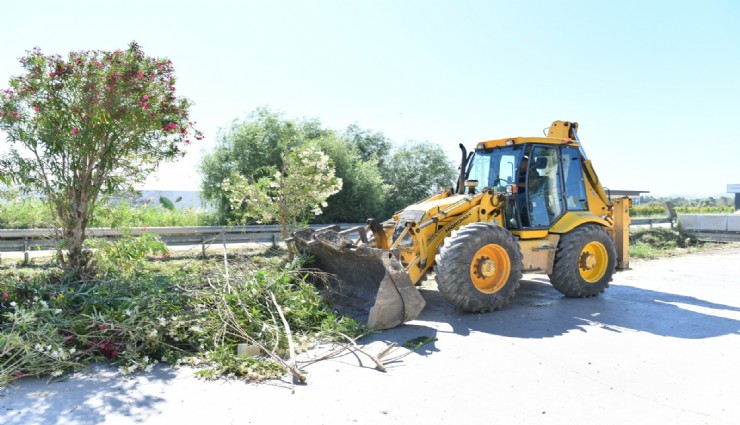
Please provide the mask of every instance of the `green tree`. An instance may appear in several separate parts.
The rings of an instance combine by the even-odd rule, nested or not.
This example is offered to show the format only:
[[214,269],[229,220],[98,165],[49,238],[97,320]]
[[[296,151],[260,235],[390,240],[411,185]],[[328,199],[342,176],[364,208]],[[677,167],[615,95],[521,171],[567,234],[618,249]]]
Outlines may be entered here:
[[355,146],[358,150],[359,156],[362,161],[370,161],[374,160],[378,162],[378,167],[382,169],[390,154],[392,147],[392,143],[383,133],[361,128],[356,124],[351,124],[344,132],[343,137]]
[[441,147],[422,142],[417,142],[402,146],[396,149],[387,165],[383,170],[383,177],[389,188],[386,206],[386,214],[390,215],[445,188],[452,187],[456,178],[456,172]]
[[213,204],[221,216],[222,223],[232,217],[230,202],[221,185],[223,181],[235,173],[256,180],[272,173],[270,167],[281,168],[284,152],[305,144],[311,140],[322,136],[327,133],[317,121],[300,121],[286,120],[279,114],[262,106],[250,114],[243,120],[235,120],[227,130],[219,133],[215,150],[205,155],[200,165],[200,170],[202,177],[202,191],[204,198]]
[[173,160],[184,154],[182,147],[192,140],[203,138],[189,120],[190,101],[175,95],[175,76],[171,61],[165,58],[147,57],[135,42],[127,50],[70,52],[66,59],[59,55],[45,55],[37,48],[20,59],[24,74],[10,78],[10,87],[0,92],[0,129],[5,132],[9,143],[9,152],[0,159],[0,177],[5,184],[18,185],[26,192],[36,192],[44,198],[57,222],[68,250],[67,258],[59,254],[64,267],[79,273],[88,265],[88,257],[82,250],[87,225],[97,202],[102,196],[121,192],[144,180],[163,161]]
[[324,214],[316,220],[328,223],[341,223],[364,222],[369,218],[381,218],[384,212],[383,207],[387,190],[375,159],[363,161],[355,146],[342,137],[335,135],[328,135],[313,141],[316,146],[332,158],[337,174],[343,181],[343,187],[341,191],[327,199],[329,205]]
[[234,215],[243,222],[247,219],[254,219],[258,222],[269,223],[277,221],[280,225],[282,235],[286,239],[290,236],[289,232],[299,224],[306,224],[310,217],[320,215],[323,207],[327,207],[326,199],[339,191],[342,187],[342,180],[335,176],[335,171],[328,156],[316,148],[306,146],[291,150],[283,156],[282,165],[280,171],[275,167],[267,167],[264,171],[272,173],[255,181],[238,173],[234,173],[222,183],[223,190],[229,199]]
[[235,173],[255,181],[272,174],[275,169],[282,169],[283,153],[302,146],[313,146],[330,156],[337,175],[343,182],[342,190],[328,199],[328,207],[324,209],[324,214],[313,219],[325,222],[352,222],[363,221],[368,217],[379,217],[383,210],[385,190],[376,159],[370,156],[365,162],[357,146],[345,135],[339,135],[334,131],[323,128],[318,120],[290,120],[266,108],[259,108],[242,121],[235,121],[227,131],[221,133],[214,151],[204,156],[200,169],[203,176],[202,188],[205,198],[216,206],[224,221],[236,218],[231,209],[231,202],[220,184]]

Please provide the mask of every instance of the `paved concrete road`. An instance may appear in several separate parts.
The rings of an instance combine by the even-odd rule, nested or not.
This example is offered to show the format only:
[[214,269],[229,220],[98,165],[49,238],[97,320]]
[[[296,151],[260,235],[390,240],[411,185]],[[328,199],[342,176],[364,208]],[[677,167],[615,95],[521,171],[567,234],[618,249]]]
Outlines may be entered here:
[[43,381],[26,380],[8,389],[0,398],[0,424],[192,424],[269,424],[278,423],[329,424],[445,423],[558,424],[740,424],[740,248],[731,248],[708,253],[632,264],[633,270],[617,274],[612,286],[603,296],[591,299],[567,299],[560,296],[543,277],[527,276],[513,302],[502,311],[486,314],[463,314],[455,311],[432,289],[422,291],[429,304],[417,321],[373,336],[365,341],[367,351],[378,352],[390,342],[402,343],[418,336],[436,337],[437,341],[389,366],[387,374],[375,370],[372,362],[361,356],[350,355],[308,366],[312,379],[292,395],[286,382],[259,384],[226,381],[206,382],[195,379],[192,370],[161,368],[156,373],[124,379],[108,368],[96,368],[91,374],[77,374],[66,382],[47,384]]

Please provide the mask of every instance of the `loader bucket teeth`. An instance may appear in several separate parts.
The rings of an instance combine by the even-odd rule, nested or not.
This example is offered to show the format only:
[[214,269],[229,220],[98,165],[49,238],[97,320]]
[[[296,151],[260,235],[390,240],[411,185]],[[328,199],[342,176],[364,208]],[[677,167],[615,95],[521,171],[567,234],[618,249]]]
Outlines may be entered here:
[[313,257],[317,268],[332,275],[327,279],[329,296],[335,306],[340,309],[356,309],[367,315],[367,326],[372,329],[389,329],[416,318],[426,304],[398,259],[396,252],[390,250],[353,246],[351,241],[333,229],[325,229],[317,231],[310,229],[302,229],[293,233],[294,242],[299,250]]

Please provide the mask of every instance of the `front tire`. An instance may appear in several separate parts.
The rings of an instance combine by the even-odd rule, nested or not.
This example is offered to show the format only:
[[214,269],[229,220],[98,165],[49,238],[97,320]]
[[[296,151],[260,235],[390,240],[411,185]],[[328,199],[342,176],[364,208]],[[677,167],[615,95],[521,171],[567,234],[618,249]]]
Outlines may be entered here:
[[467,225],[454,232],[444,243],[435,259],[435,278],[440,292],[447,300],[460,309],[467,312],[487,312],[502,308],[513,296],[522,276],[522,255],[518,244],[511,233],[498,225],[478,222]]
[[591,297],[603,292],[609,285],[615,271],[617,253],[613,240],[604,228],[596,225],[588,224],[579,227],[561,237],[555,257],[553,268],[553,273],[549,275],[550,282],[559,292],[568,297]]

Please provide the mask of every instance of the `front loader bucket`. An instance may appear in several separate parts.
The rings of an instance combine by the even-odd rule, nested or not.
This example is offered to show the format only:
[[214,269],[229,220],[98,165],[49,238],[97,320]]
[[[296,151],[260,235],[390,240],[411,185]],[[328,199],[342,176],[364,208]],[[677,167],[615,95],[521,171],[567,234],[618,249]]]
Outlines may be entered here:
[[425,302],[398,259],[397,251],[359,246],[354,246],[351,241],[334,229],[324,229],[317,231],[307,228],[293,232],[293,240],[300,251],[313,257],[317,268],[330,274],[328,280],[330,297],[335,306],[340,307],[346,306],[360,310],[368,314],[367,326],[372,329],[386,329],[395,327],[404,322],[415,319],[424,307]]

